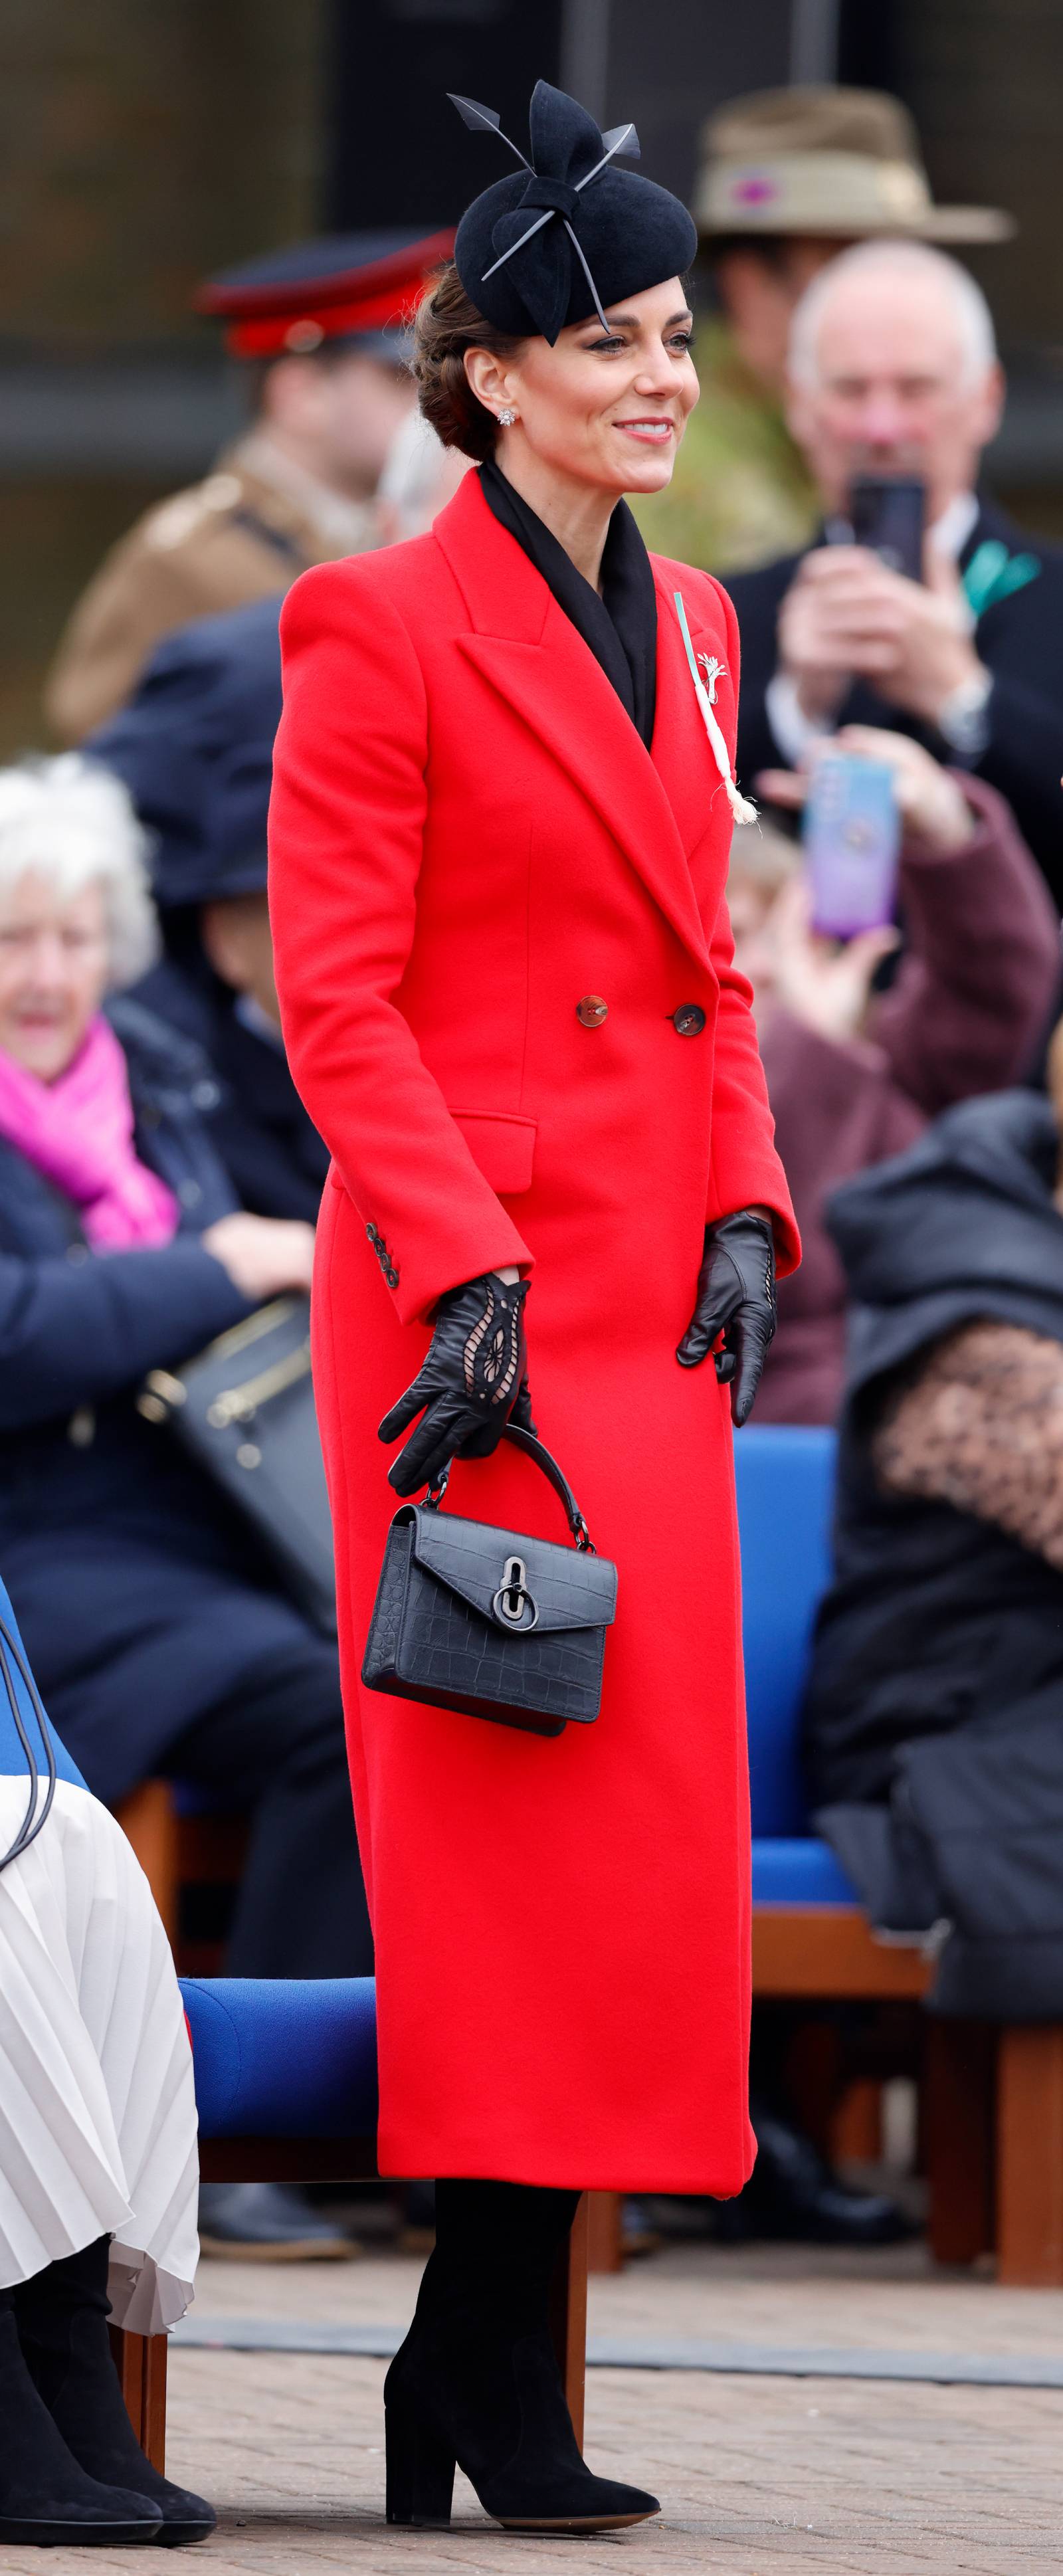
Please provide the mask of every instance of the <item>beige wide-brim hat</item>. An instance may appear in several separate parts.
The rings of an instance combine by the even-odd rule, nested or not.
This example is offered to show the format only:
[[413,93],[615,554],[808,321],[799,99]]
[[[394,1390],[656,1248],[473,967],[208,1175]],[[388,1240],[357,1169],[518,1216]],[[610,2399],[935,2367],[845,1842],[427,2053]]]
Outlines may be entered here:
[[970,245],[1008,240],[1018,228],[1010,215],[996,208],[935,205],[921,156],[916,128],[906,109],[890,95],[869,90],[811,85],[763,91],[735,100],[709,118],[702,131],[703,156],[692,209],[700,234],[794,234],[850,240],[882,234],[902,234],[939,244]]

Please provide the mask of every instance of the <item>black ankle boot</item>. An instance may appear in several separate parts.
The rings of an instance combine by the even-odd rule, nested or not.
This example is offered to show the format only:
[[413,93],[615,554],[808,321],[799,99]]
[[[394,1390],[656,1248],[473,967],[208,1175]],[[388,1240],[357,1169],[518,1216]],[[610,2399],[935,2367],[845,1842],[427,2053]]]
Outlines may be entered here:
[[582,2531],[625,2527],[660,2511],[656,2498],[638,2489],[595,2477],[580,2457],[547,2321],[553,2262],[573,2219],[579,2195],[503,2184],[442,2181],[437,2186],[437,2243],[424,2274],[414,2323],[385,2380],[388,2522],[441,2527],[449,2525],[455,2464],[462,2466],[486,2512],[508,2528]]
[[109,2239],[103,2236],[86,2249],[54,2263],[14,2291],[14,2308],[21,2351],[37,2392],[70,2453],[88,2475],[125,2487],[147,2504],[157,2518],[159,2545],[178,2546],[206,2539],[217,2523],[212,2506],[166,2479],[150,2463],[138,2444],[126,2409],[109,2344],[107,2282]]
[[71,2454],[34,2385],[20,2348],[15,2324],[13,2292],[1,2290],[0,2303],[0,2546],[112,2546],[155,2541],[161,2527],[160,2512],[140,2495],[90,2477]]

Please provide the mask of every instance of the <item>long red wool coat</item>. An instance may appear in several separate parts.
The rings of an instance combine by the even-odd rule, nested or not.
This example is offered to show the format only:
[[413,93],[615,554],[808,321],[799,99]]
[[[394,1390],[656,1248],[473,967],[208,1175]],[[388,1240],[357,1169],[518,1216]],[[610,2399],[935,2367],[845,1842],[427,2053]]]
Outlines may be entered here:
[[[694,695],[673,602],[681,586],[695,645],[725,662],[718,712],[733,744],[738,643],[731,605],[711,577],[658,559],[659,680],[652,758],[589,650],[469,475],[426,537],[306,573],[289,595],[282,617],[285,692],[271,820],[271,896],[284,1029],[297,1084],[334,1157],[319,1233],[314,1307],[316,1388],[335,1523],[344,1693],[356,1813],[377,1946],[382,2169],[589,2187],[733,2194],[754,2155],[746,2104],[750,1890],[736,1536],[728,1399],[711,1366],[681,1370],[674,1350],[691,1312],[706,1220],[755,1202],[777,1211],[783,1269],[798,1257],[792,1211],[776,1152],[745,982],[735,972],[724,898],[731,815]],[[598,1723],[550,1740],[363,1690],[358,1675],[394,1498],[376,1424],[421,1363],[440,1292],[513,1262],[533,1269],[527,1316],[533,1410],[620,1582]],[[529,1462],[508,1450],[455,1468],[449,1498],[457,1512],[564,1541],[558,1502]],[[672,1014],[692,1002],[706,1014],[701,1034],[679,1035]],[[592,1028],[576,1012],[589,995],[609,1006]]]

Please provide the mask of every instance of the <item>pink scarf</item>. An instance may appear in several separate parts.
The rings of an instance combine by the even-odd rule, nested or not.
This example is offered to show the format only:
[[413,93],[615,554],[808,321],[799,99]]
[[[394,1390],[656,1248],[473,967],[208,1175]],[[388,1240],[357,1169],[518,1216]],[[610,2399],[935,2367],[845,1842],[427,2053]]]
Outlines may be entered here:
[[96,1016],[70,1066],[55,1082],[46,1085],[0,1048],[0,1131],[29,1162],[79,1209],[86,1239],[98,1251],[169,1243],[177,1229],[178,1203],[166,1183],[138,1160],[133,1143],[134,1116],[123,1049],[106,1019]]

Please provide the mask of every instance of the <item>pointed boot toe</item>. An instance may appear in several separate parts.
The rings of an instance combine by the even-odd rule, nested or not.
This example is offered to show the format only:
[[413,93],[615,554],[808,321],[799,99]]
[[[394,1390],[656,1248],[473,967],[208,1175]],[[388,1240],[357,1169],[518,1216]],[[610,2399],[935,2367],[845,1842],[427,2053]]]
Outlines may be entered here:
[[159,2475],[157,2484],[152,2486],[148,2501],[157,2503],[163,2518],[157,2537],[158,2546],[169,2548],[193,2545],[208,2539],[217,2527],[217,2516],[211,2505],[191,2491],[181,2489]]

